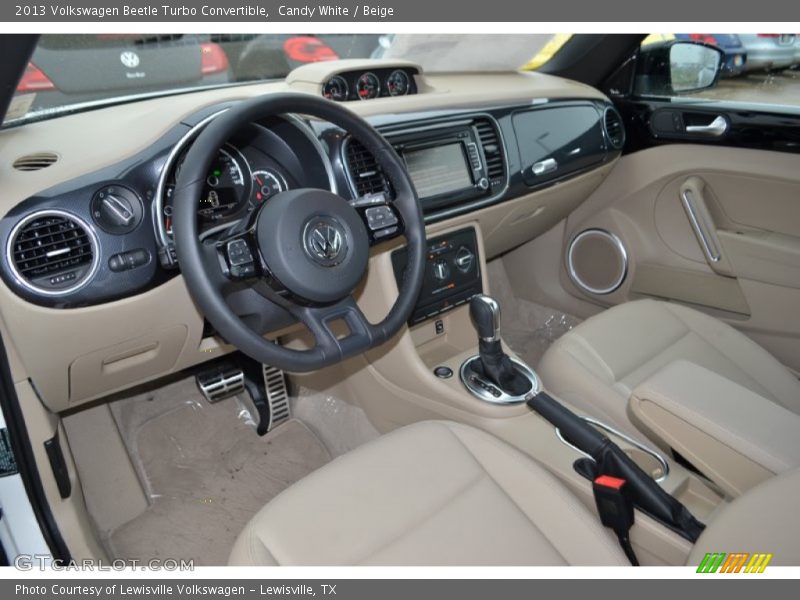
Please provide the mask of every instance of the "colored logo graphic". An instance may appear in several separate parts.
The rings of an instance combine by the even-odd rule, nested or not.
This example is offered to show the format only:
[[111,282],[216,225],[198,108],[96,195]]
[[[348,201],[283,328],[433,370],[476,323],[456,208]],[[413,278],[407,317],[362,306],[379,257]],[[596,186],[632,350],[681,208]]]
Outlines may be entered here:
[[703,559],[698,566],[696,573],[763,573],[773,557],[772,553],[706,553]]

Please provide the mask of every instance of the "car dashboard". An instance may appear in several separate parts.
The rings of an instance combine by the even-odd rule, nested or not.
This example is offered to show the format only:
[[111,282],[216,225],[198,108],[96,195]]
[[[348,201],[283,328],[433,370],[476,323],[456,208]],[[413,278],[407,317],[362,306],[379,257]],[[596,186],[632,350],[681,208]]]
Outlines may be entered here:
[[[285,82],[234,87],[124,104],[9,129],[0,133],[0,151],[7,166],[36,151],[50,151],[56,160],[41,170],[25,171],[4,167],[7,183],[0,237],[5,252],[0,267],[4,321],[28,372],[39,376],[43,393],[57,405],[84,400],[203,360],[225,351],[223,342],[211,344],[212,333],[193,307],[180,277],[172,235],[172,195],[185,154],[203,127],[235,102],[260,94],[290,91],[324,96],[331,78],[358,79],[357,73],[403,71],[413,78],[413,93],[344,103],[374,125],[402,157],[419,195],[426,223],[433,227],[462,222],[566,184],[610,164],[619,156],[625,138],[621,119],[607,99],[593,88],[550,76],[526,73],[426,75],[419,66],[368,61],[344,61],[298,68]],[[209,169],[197,216],[202,236],[214,236],[286,189],[321,188],[334,192],[363,212],[374,254],[396,248],[403,226],[391,208],[393,191],[371,154],[353,136],[333,125],[295,114],[250,123],[220,148]],[[126,357],[127,347],[149,347],[148,330],[160,354],[169,351],[169,359],[106,381],[102,387],[74,385],[94,370],[107,368],[109,355]],[[86,338],[36,364],[42,344],[57,334]],[[257,327],[265,333],[287,326],[285,315],[263,315]],[[37,318],[42,334],[32,339],[12,323]],[[105,331],[86,332],[99,318],[110,325]],[[563,218],[574,204],[572,200],[548,218]],[[497,226],[515,227],[512,213]],[[175,314],[186,328],[175,331]],[[132,318],[138,327],[120,321]]]

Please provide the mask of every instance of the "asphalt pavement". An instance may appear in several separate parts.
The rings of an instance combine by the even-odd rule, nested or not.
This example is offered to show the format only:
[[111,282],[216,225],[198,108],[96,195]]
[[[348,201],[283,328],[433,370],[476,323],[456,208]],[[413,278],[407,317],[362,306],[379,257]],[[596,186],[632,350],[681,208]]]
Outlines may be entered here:
[[751,73],[740,77],[721,79],[715,88],[692,95],[696,97],[745,102],[800,106],[800,70],[789,69],[776,73]]

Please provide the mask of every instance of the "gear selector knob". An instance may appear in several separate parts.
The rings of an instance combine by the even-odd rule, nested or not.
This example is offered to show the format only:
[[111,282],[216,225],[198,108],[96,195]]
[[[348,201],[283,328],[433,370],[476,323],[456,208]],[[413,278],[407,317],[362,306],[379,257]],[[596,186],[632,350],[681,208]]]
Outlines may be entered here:
[[497,301],[492,297],[482,294],[478,294],[471,299],[470,304],[470,317],[478,333],[479,338],[483,341],[488,342],[494,342],[500,339],[499,329],[500,323],[500,307]]

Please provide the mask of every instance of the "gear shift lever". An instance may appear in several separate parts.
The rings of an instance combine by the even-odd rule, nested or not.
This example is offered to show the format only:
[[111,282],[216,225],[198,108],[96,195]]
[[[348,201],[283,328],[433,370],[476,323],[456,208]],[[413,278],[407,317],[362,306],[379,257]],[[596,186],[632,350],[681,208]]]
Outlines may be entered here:
[[487,342],[494,342],[499,340],[500,311],[500,307],[495,299],[483,294],[480,294],[473,297],[470,303],[470,317],[480,339]]
[[490,382],[510,396],[522,396],[528,393],[533,387],[532,382],[516,368],[510,358],[503,352],[499,335],[500,307],[496,300],[482,293],[473,297],[470,303],[470,315],[479,337],[479,357],[470,364],[470,369],[477,375]]

